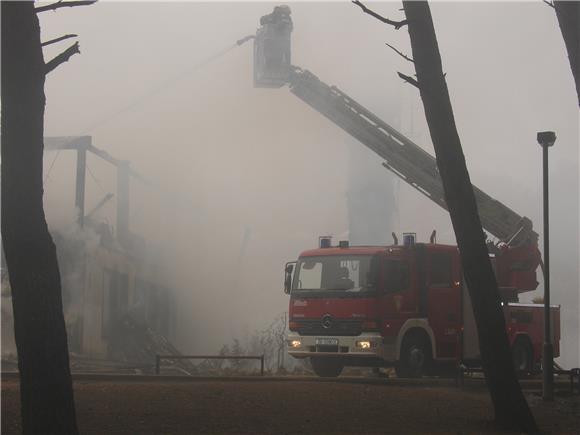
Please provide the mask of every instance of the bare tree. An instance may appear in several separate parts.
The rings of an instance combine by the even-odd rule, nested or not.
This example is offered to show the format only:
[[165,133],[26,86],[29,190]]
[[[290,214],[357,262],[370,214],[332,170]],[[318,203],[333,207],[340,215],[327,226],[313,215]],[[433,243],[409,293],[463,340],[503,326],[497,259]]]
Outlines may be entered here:
[[[66,332],[62,306],[61,284],[55,246],[48,230],[43,208],[43,129],[45,102],[44,87],[46,74],[78,52],[78,43],[74,44],[54,59],[46,63],[43,57],[39,23],[33,2],[3,1],[1,5],[2,44],[1,81],[2,138],[1,185],[2,200],[1,215],[2,240],[12,293],[15,339],[17,348],[20,379],[22,425],[24,434],[78,434],[76,421]],[[52,9],[70,5],[59,1]]]
[[577,0],[573,1],[554,1],[552,5],[555,10],[567,51],[572,73],[575,83],[579,106],[580,106],[580,1]]
[[[430,10],[428,2],[404,0],[403,4],[412,48],[412,60],[416,73],[416,78],[399,73],[401,78],[419,89],[436,155],[437,164],[443,184],[446,202],[449,210],[461,257],[464,277],[470,294],[477,325],[484,372],[494,406],[496,422],[504,428],[519,430],[530,433],[538,432],[536,423],[519,386],[506,333],[498,286],[492,268],[480,220],[473,190],[457,130]],[[402,26],[389,23],[398,28]]]
[[277,317],[274,321],[271,326],[271,330],[274,338],[274,343],[276,347],[277,361],[277,371],[285,370],[285,364],[286,342],[287,314],[288,313],[284,312]]

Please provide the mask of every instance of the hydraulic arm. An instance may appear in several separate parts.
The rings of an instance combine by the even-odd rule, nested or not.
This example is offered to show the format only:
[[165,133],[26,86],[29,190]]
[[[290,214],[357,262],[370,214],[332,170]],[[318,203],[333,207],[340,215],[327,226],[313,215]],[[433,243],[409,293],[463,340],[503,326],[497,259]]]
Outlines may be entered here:
[[[291,34],[293,27],[290,8],[286,6],[276,6],[272,13],[262,17],[254,41],[254,87],[278,88],[288,84],[292,93],[329,119],[384,159],[383,165],[443,208],[447,209],[443,188],[434,157],[336,87],[325,84],[312,73],[291,64]],[[494,199],[475,186],[473,187],[483,228],[499,239],[501,243],[511,247],[530,245],[536,246],[538,236],[532,229],[532,223],[528,218],[520,216],[504,204]]]
[[[445,209],[447,209],[441,180],[438,172],[435,158],[421,148],[339,89],[325,84],[309,71],[294,67],[287,78],[291,92],[376,153],[386,161],[382,164],[402,179]],[[494,199],[475,186],[473,187],[483,228],[508,245],[515,246],[531,243],[535,244],[538,236],[532,229],[532,223],[528,218],[520,216],[504,204]]]

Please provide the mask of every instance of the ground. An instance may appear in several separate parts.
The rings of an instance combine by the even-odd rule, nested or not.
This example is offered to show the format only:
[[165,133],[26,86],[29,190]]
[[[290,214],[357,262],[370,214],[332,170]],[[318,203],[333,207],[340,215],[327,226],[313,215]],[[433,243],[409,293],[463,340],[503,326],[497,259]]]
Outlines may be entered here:
[[[74,384],[79,429],[82,434],[210,434],[233,433],[264,434],[297,434],[320,433],[328,434],[429,433],[464,434],[497,433],[492,421],[492,409],[488,394],[481,383],[471,383],[462,390],[454,387],[452,383],[415,382],[405,383],[388,380],[342,379],[338,381],[322,382],[314,378],[234,378],[181,380],[174,378],[137,377],[132,381],[126,377],[113,377],[75,379]],[[536,418],[544,433],[557,434],[580,434],[580,395],[559,395],[554,403],[545,404],[538,395],[528,390],[527,396]],[[2,382],[1,434],[20,434],[18,379],[4,378]]]

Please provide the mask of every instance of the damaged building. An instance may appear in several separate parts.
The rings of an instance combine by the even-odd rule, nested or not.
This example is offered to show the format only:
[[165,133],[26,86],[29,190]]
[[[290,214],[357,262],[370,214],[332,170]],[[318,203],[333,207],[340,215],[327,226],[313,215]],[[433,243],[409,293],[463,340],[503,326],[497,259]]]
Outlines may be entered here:
[[[135,176],[127,162],[118,160],[92,145],[90,136],[45,138],[45,148],[47,152],[58,150],[70,150],[77,153],[77,161],[75,191],[75,206],[78,214],[76,223],[64,230],[52,231],[53,239],[56,245],[62,285],[63,304],[72,366],[83,367],[82,361],[107,361],[138,365],[152,365],[156,353],[173,354],[178,353],[169,341],[175,336],[175,300],[164,273],[160,251],[148,245],[145,239],[131,232],[129,228],[129,180]],[[84,201],[86,156],[87,152],[92,152],[115,166],[117,171],[117,191],[106,195],[90,213],[85,213]],[[15,361],[16,354],[12,326],[12,306],[6,269],[2,266],[2,357],[4,361]],[[117,218],[116,227],[95,218],[97,210],[116,196]]]

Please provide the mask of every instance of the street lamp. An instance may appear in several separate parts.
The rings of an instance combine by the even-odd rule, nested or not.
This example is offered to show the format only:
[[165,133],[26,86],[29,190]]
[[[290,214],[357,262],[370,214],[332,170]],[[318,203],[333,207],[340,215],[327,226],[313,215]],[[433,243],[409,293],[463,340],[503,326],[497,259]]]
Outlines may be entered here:
[[543,399],[547,401],[553,400],[553,346],[551,332],[550,309],[550,277],[549,236],[549,196],[548,173],[548,148],[554,145],[556,138],[555,132],[549,131],[537,132],[537,141],[542,146],[543,162],[543,215],[544,237],[544,338],[542,363],[543,385]]

